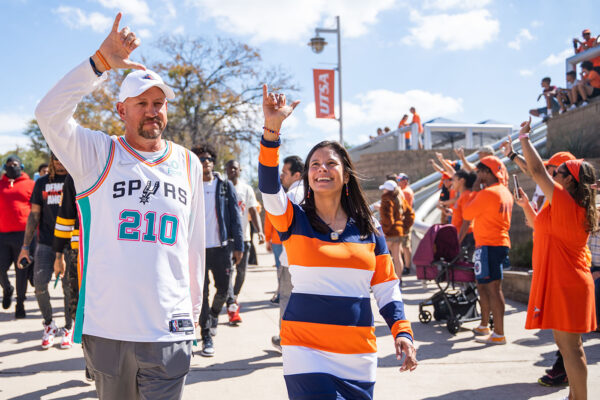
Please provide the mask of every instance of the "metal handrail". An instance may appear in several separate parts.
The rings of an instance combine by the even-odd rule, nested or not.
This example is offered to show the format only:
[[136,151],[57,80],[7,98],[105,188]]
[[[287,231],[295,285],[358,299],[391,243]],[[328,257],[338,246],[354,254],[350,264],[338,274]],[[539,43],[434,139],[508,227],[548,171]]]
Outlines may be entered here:
[[[415,217],[415,222],[412,228],[418,236],[422,235],[429,229],[430,225],[423,220],[436,208],[438,201],[437,191],[439,191],[438,184],[441,174],[436,172],[425,177],[411,185],[415,193],[414,201]],[[547,131],[547,127],[545,123],[538,123],[532,127],[530,138],[533,145],[537,148],[545,146],[547,140],[546,135]],[[519,150],[521,147],[518,137],[518,130],[515,130],[511,136],[514,150]],[[497,152],[501,145],[507,139],[503,139],[491,145]],[[476,151],[465,158],[470,162],[475,161],[478,157]],[[500,158],[503,163],[507,164],[509,159],[504,156]]]

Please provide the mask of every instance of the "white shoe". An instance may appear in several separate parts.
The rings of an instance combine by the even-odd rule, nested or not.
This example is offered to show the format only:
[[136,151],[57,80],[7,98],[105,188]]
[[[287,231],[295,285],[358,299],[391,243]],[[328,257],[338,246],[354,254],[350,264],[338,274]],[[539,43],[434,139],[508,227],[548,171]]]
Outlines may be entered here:
[[61,349],[68,349],[72,348],[73,342],[73,328],[69,329],[63,328],[62,330],[63,334],[62,339],[60,346]]
[[572,104],[568,109],[569,110],[573,110],[577,108],[576,104]]
[[588,102],[587,101],[583,101],[580,106],[581,107],[587,106],[588,104]]
[[43,323],[44,329],[42,343],[42,349],[47,349],[53,346],[55,336],[58,330],[54,321],[47,325]]

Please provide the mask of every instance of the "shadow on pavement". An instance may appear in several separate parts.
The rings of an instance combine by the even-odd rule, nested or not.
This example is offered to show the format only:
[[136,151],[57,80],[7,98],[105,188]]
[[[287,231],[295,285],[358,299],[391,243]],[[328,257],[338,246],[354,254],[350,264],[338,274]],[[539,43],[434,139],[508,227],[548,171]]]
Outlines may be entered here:
[[42,329],[37,330],[26,332],[12,332],[8,334],[2,335],[0,337],[0,342],[8,340],[16,340],[16,343],[22,343],[34,340],[38,341],[39,339],[41,345],[42,333]]
[[566,388],[563,387],[543,387],[535,383],[517,383],[513,384],[506,384],[470,390],[461,390],[448,393],[439,396],[427,397],[422,400],[454,400],[458,399],[465,400],[475,399],[498,400],[504,400],[508,399],[515,400],[527,400],[534,396],[542,396],[557,392]]
[[[215,381],[247,375],[261,369],[273,367],[282,367],[281,353],[269,350],[264,350],[265,354],[261,356],[221,363],[216,363],[206,367],[198,368],[191,368],[186,380],[186,385],[202,382]],[[278,359],[278,362],[261,362],[270,359]]]
[[85,366],[85,362],[83,357],[79,357],[77,358],[72,358],[35,364],[30,364],[26,366],[18,368],[8,368],[0,371],[0,374],[9,374],[13,375],[17,374],[22,376],[33,375],[43,372],[70,371],[81,371],[83,377]]
[[[71,380],[57,385],[50,386],[44,389],[18,396],[10,398],[6,400],[34,400],[42,398],[42,396],[47,396],[65,389],[77,387],[90,387],[90,384],[81,381],[75,380]],[[97,398],[95,389],[91,386],[93,390],[92,390],[74,395],[61,397],[60,396],[61,400],[72,400],[92,398]]]

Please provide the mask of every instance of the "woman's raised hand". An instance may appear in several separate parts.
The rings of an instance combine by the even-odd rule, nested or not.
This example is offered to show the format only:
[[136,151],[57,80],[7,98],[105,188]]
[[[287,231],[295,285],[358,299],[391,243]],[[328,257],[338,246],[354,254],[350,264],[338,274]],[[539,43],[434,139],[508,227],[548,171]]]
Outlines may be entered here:
[[[514,198],[516,203],[522,208],[523,208],[529,203],[529,199],[528,197],[521,187],[514,189]],[[517,194],[517,189],[518,191],[518,197]]]
[[[265,124],[265,128],[278,132],[280,131],[283,122],[293,111],[300,102],[299,99],[290,104],[287,104],[286,98],[284,94],[280,94],[269,92],[266,84],[263,84],[263,109]],[[265,138],[267,138],[265,132]]]
[[530,116],[528,121],[526,121],[522,122],[520,126],[521,128],[519,132],[519,134],[520,136],[528,133],[531,131],[531,116]]
[[[136,37],[135,33],[130,31],[129,27],[125,27],[119,31],[119,25],[122,15],[119,11],[115,19],[110,33],[100,46],[99,51],[106,60],[112,69],[125,68],[129,68],[145,70],[146,69],[144,65],[129,60],[129,56],[140,44],[140,40]],[[97,62],[97,67],[100,67]]]
[[504,155],[504,156],[508,157],[514,150],[512,145],[512,141],[510,137],[509,135],[507,139],[502,143],[500,147]]

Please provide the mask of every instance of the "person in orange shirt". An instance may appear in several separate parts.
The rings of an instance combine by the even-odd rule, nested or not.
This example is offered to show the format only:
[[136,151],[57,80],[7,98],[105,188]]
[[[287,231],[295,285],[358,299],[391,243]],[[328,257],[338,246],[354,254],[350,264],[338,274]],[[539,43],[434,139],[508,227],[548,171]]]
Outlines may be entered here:
[[[407,150],[411,150],[411,145],[410,141],[411,137],[411,131],[410,129],[405,132],[404,133],[405,145],[405,149]],[[407,122],[408,118],[408,114],[404,114],[401,120],[398,125],[398,129],[401,129],[409,125]]]
[[475,242],[473,234],[473,226],[472,221],[465,221],[463,217],[463,210],[466,204],[470,199],[473,185],[477,177],[476,173],[466,171],[461,169],[454,174],[452,181],[453,188],[458,194],[458,199],[454,207],[451,223],[456,227],[459,238],[459,242],[462,247],[467,249],[467,258],[471,260],[475,249]]
[[[480,325],[472,331],[477,335],[490,335],[482,338],[476,337],[477,342],[491,344],[506,344],[506,339],[504,335],[504,317],[505,303],[501,285],[503,276],[502,270],[509,265],[508,253],[510,245],[509,231],[510,227],[513,203],[513,198],[507,187],[507,171],[503,163],[495,156],[483,157],[476,167],[477,175],[470,201],[462,208],[464,221],[474,221],[473,231],[476,247],[473,259],[474,263],[482,315]],[[490,334],[490,330],[487,326],[489,322],[490,310],[494,320],[494,331]]]
[[[573,45],[575,49],[575,53],[577,54],[584,51],[597,46],[600,35],[595,38],[591,36],[591,31],[588,29],[584,29],[582,32],[582,36],[585,41],[582,42],[576,38],[573,39]],[[590,60],[594,66],[600,66],[600,57],[595,57],[594,59]]]
[[419,137],[418,138],[418,145],[419,149],[423,149],[423,137],[422,139],[423,132],[423,128],[420,117],[416,112],[416,111],[415,107],[411,107],[409,111],[413,114],[410,124],[417,124],[418,128]]
[[585,61],[581,63],[582,74],[582,78],[580,82],[576,87],[578,92],[583,100],[580,106],[584,106],[588,104],[587,102],[588,98],[592,98],[600,95],[600,74],[594,70],[594,64],[590,61]]
[[590,271],[591,255],[587,245],[589,234],[598,228],[598,212],[595,206],[596,190],[592,186],[596,181],[594,169],[590,164],[582,160],[567,160],[555,170],[553,178],[549,175],[528,136],[531,120],[521,123],[520,139],[524,156],[533,179],[541,188],[550,204],[536,214],[523,191],[519,190],[518,205],[522,207],[528,220],[534,223],[534,236],[532,262],[533,272],[525,329],[552,329],[554,338],[563,358],[570,388],[569,399],[587,399],[587,366],[581,335],[597,328],[594,299],[594,282]]

